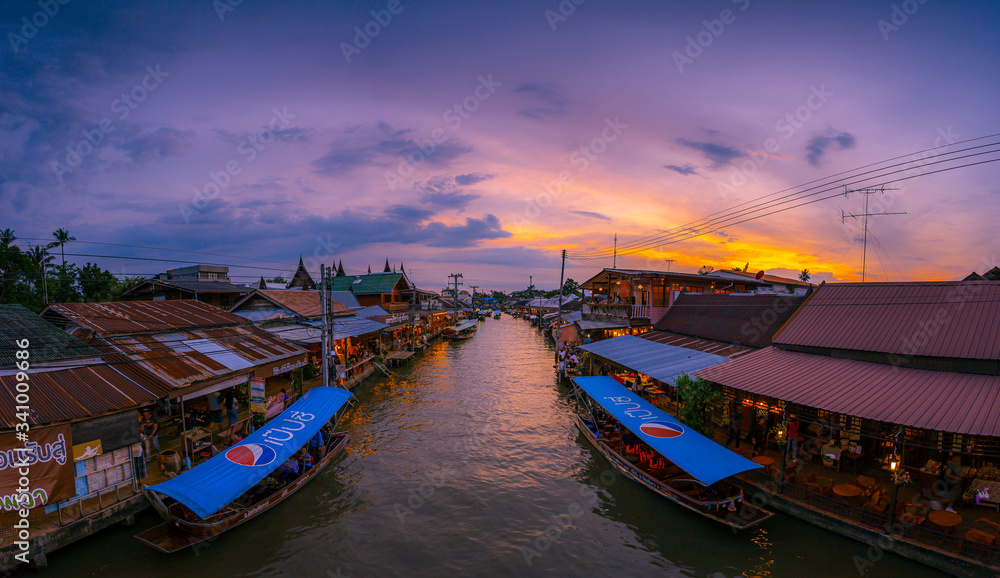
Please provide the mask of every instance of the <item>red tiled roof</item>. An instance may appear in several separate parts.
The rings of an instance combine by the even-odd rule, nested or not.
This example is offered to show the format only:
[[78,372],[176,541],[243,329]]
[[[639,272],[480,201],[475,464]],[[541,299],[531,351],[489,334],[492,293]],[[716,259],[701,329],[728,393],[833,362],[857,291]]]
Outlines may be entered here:
[[192,328],[248,324],[249,320],[212,305],[194,300],[165,300],[161,301],[135,301],[100,303],[65,303],[48,305],[40,314],[59,325],[60,317],[90,330],[100,335],[114,335],[161,332]]
[[971,374],[904,368],[889,365],[781,350],[772,347],[757,351],[713,367],[694,372],[695,376],[749,393],[847,415],[925,429],[966,434],[1000,436],[1000,376]]
[[736,295],[726,294],[682,294],[656,325],[656,329],[699,338],[759,348],[770,345],[772,337],[797,310],[806,297],[781,294]]
[[691,349],[731,358],[735,358],[755,350],[747,347],[721,343],[679,335],[663,331],[650,331],[639,335],[640,338],[645,339],[659,343]]
[[[53,423],[98,415],[103,413],[145,405],[167,395],[169,388],[143,372],[134,370],[127,376],[114,365],[99,364],[56,371],[30,373],[30,423],[37,424]],[[19,421],[16,414],[15,388],[18,382],[14,375],[0,376],[0,428],[13,428]]]
[[950,282],[884,283],[849,283],[827,284],[819,287],[782,330],[773,339],[774,345],[784,345],[879,352],[899,355],[992,360],[1000,359],[1000,281],[955,281]]

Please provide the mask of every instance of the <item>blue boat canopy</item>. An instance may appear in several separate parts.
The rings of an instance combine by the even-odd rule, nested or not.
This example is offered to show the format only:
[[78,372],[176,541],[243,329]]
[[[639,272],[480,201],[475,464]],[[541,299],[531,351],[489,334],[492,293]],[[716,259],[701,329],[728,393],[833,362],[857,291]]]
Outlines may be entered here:
[[710,485],[729,476],[762,466],[751,461],[731,451],[681,423],[672,416],[648,403],[637,394],[625,388],[614,379],[606,376],[574,377],[573,382],[584,391],[626,428],[666,458],[706,485]]
[[579,348],[631,369],[647,375],[659,381],[673,385],[677,377],[683,373],[690,373],[729,361],[729,358],[691,349],[659,343],[631,335],[627,335],[583,345]]
[[239,443],[186,472],[148,489],[171,497],[186,506],[203,519],[211,516],[258,483],[306,444],[347,402],[352,395],[349,391],[333,387],[317,387],[308,391],[301,399]]

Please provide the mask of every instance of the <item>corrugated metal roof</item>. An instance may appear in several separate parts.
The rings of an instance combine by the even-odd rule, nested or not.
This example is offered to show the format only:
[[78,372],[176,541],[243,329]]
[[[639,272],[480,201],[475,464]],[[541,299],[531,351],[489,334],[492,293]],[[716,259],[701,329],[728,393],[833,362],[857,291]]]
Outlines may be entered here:
[[[167,395],[168,388],[140,371],[135,371],[128,377],[114,365],[92,365],[56,371],[30,373],[30,423],[37,424],[53,423],[83,418],[147,404]],[[0,376],[0,428],[13,428],[20,421],[16,415],[15,387],[18,383],[14,375]]]
[[144,281],[124,292],[121,297],[129,297],[145,291],[147,287],[159,285],[192,293],[212,294],[247,293],[249,288],[222,281],[209,280],[181,279],[160,279],[152,278]]
[[619,322],[606,321],[602,320],[582,319],[576,322],[581,331],[585,331],[611,329],[624,328],[630,327],[627,320],[623,320]]
[[689,373],[728,361],[728,358],[695,350],[662,344],[627,335],[580,346],[584,350],[638,372],[643,373],[662,382],[672,384],[681,373]]
[[765,274],[758,280],[756,278],[756,273],[750,272],[738,271],[716,270],[707,275],[725,279],[727,274],[741,279],[739,280],[757,281],[762,281],[771,284],[789,285],[806,287],[813,286],[814,284],[796,279],[767,274]]
[[17,340],[29,339],[30,363],[35,363],[99,356],[99,352],[82,341],[77,339],[20,305],[0,305],[0,367],[11,366],[17,361],[14,356],[19,349],[16,345]]
[[668,332],[655,330],[640,334],[640,338],[659,343],[701,351],[726,357],[732,359],[754,351],[754,349],[742,346],[721,343],[702,339],[679,335]]
[[356,309],[356,315],[360,318],[369,318],[381,316],[389,316],[388,312],[380,306],[376,305]]
[[[275,305],[279,308],[286,310],[292,314],[307,318],[319,318],[323,313],[321,304],[320,291],[301,290],[256,290],[229,309],[231,313],[239,314],[248,310],[248,305],[256,299],[262,299]],[[352,310],[334,299],[332,310],[334,315],[353,315]]]
[[910,356],[995,360],[1000,359],[1000,281],[957,281],[953,282],[880,283],[842,283],[822,285],[773,340],[775,344],[879,352]]
[[[130,365],[141,367],[174,388],[181,388],[197,382],[240,372],[233,369],[230,356],[236,356],[254,366],[262,365],[306,353],[301,348],[274,336],[269,332],[254,326],[242,326],[188,331],[161,334],[109,337],[105,339],[113,349],[136,363],[122,364],[121,369],[127,373]],[[199,352],[186,341],[206,339],[225,349],[218,353]]]
[[698,372],[694,375],[716,383],[754,394],[847,415],[907,426],[954,433],[1000,436],[1000,376],[994,376],[904,368],[882,364],[767,348]]
[[192,328],[249,324],[248,320],[212,305],[194,300],[166,300],[162,301],[141,301],[98,303],[68,303],[48,305],[42,312],[43,316],[57,324],[68,322],[91,330],[100,335],[116,335],[161,332]]
[[374,273],[356,276],[338,276],[333,278],[333,291],[350,291],[356,295],[375,294],[387,294],[392,292],[403,276],[403,273]]
[[[372,319],[353,317],[342,319],[337,319],[334,325],[334,333],[335,341],[349,337],[356,337],[385,330],[390,326]],[[269,327],[265,329],[279,338],[296,343],[311,344],[320,342],[321,334],[319,323],[309,323]]]
[[330,293],[335,301],[342,304],[347,307],[354,309],[360,308],[361,306],[356,297],[351,291],[331,291]]
[[755,295],[707,294],[682,294],[656,325],[656,329],[683,335],[758,348],[770,345],[773,336],[804,302],[806,296],[760,294]]

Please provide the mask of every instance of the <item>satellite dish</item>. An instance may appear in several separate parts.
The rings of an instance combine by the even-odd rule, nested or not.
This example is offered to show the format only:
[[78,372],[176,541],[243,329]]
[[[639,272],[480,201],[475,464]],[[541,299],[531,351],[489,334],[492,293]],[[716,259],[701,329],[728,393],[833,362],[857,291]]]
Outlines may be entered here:
[[761,280],[763,277],[765,273],[763,270],[756,272],[755,279],[757,280]]

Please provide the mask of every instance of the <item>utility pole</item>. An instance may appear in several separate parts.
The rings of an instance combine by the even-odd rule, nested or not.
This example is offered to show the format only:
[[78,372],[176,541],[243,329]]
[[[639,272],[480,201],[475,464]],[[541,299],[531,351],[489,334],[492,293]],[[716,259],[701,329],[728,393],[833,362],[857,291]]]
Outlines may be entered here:
[[416,320],[415,310],[417,303],[417,295],[415,285],[407,279],[411,289],[410,312],[410,321],[411,337],[410,350],[415,352],[415,318]]
[[557,318],[556,333],[556,363],[558,363],[559,350],[562,331],[562,314],[563,294],[564,276],[566,256],[566,249],[562,250],[561,268],[559,290],[559,306]]
[[329,386],[329,351],[327,337],[328,322],[326,300],[327,293],[326,288],[327,281],[326,276],[326,269],[325,265],[321,264],[321,272],[320,293],[322,317],[321,324],[321,361],[322,385],[325,387]]
[[670,272],[671,263],[675,261],[674,259],[665,259],[665,261],[667,264],[668,268],[668,272]]
[[863,253],[862,276],[862,282],[865,282],[866,272],[866,260],[868,221],[869,216],[898,215],[906,214],[906,212],[893,212],[869,213],[868,207],[869,201],[869,197],[873,194],[881,194],[888,190],[899,190],[897,189],[886,189],[885,187],[848,190],[845,184],[845,197],[852,193],[859,193],[865,196],[865,209],[863,214],[847,214],[842,211],[842,223],[846,222],[846,218],[864,218],[863,232]]
[[477,307],[476,306],[476,291],[480,286],[475,285],[471,285],[469,286],[473,289],[471,301],[473,308]]
[[458,274],[450,274],[448,278],[453,279],[453,283],[454,316],[456,323],[458,319],[458,288],[461,283],[459,280],[464,276],[460,273]]
[[616,268],[617,246],[617,235],[615,232],[614,239],[614,248],[613,263],[613,267],[611,268]]

